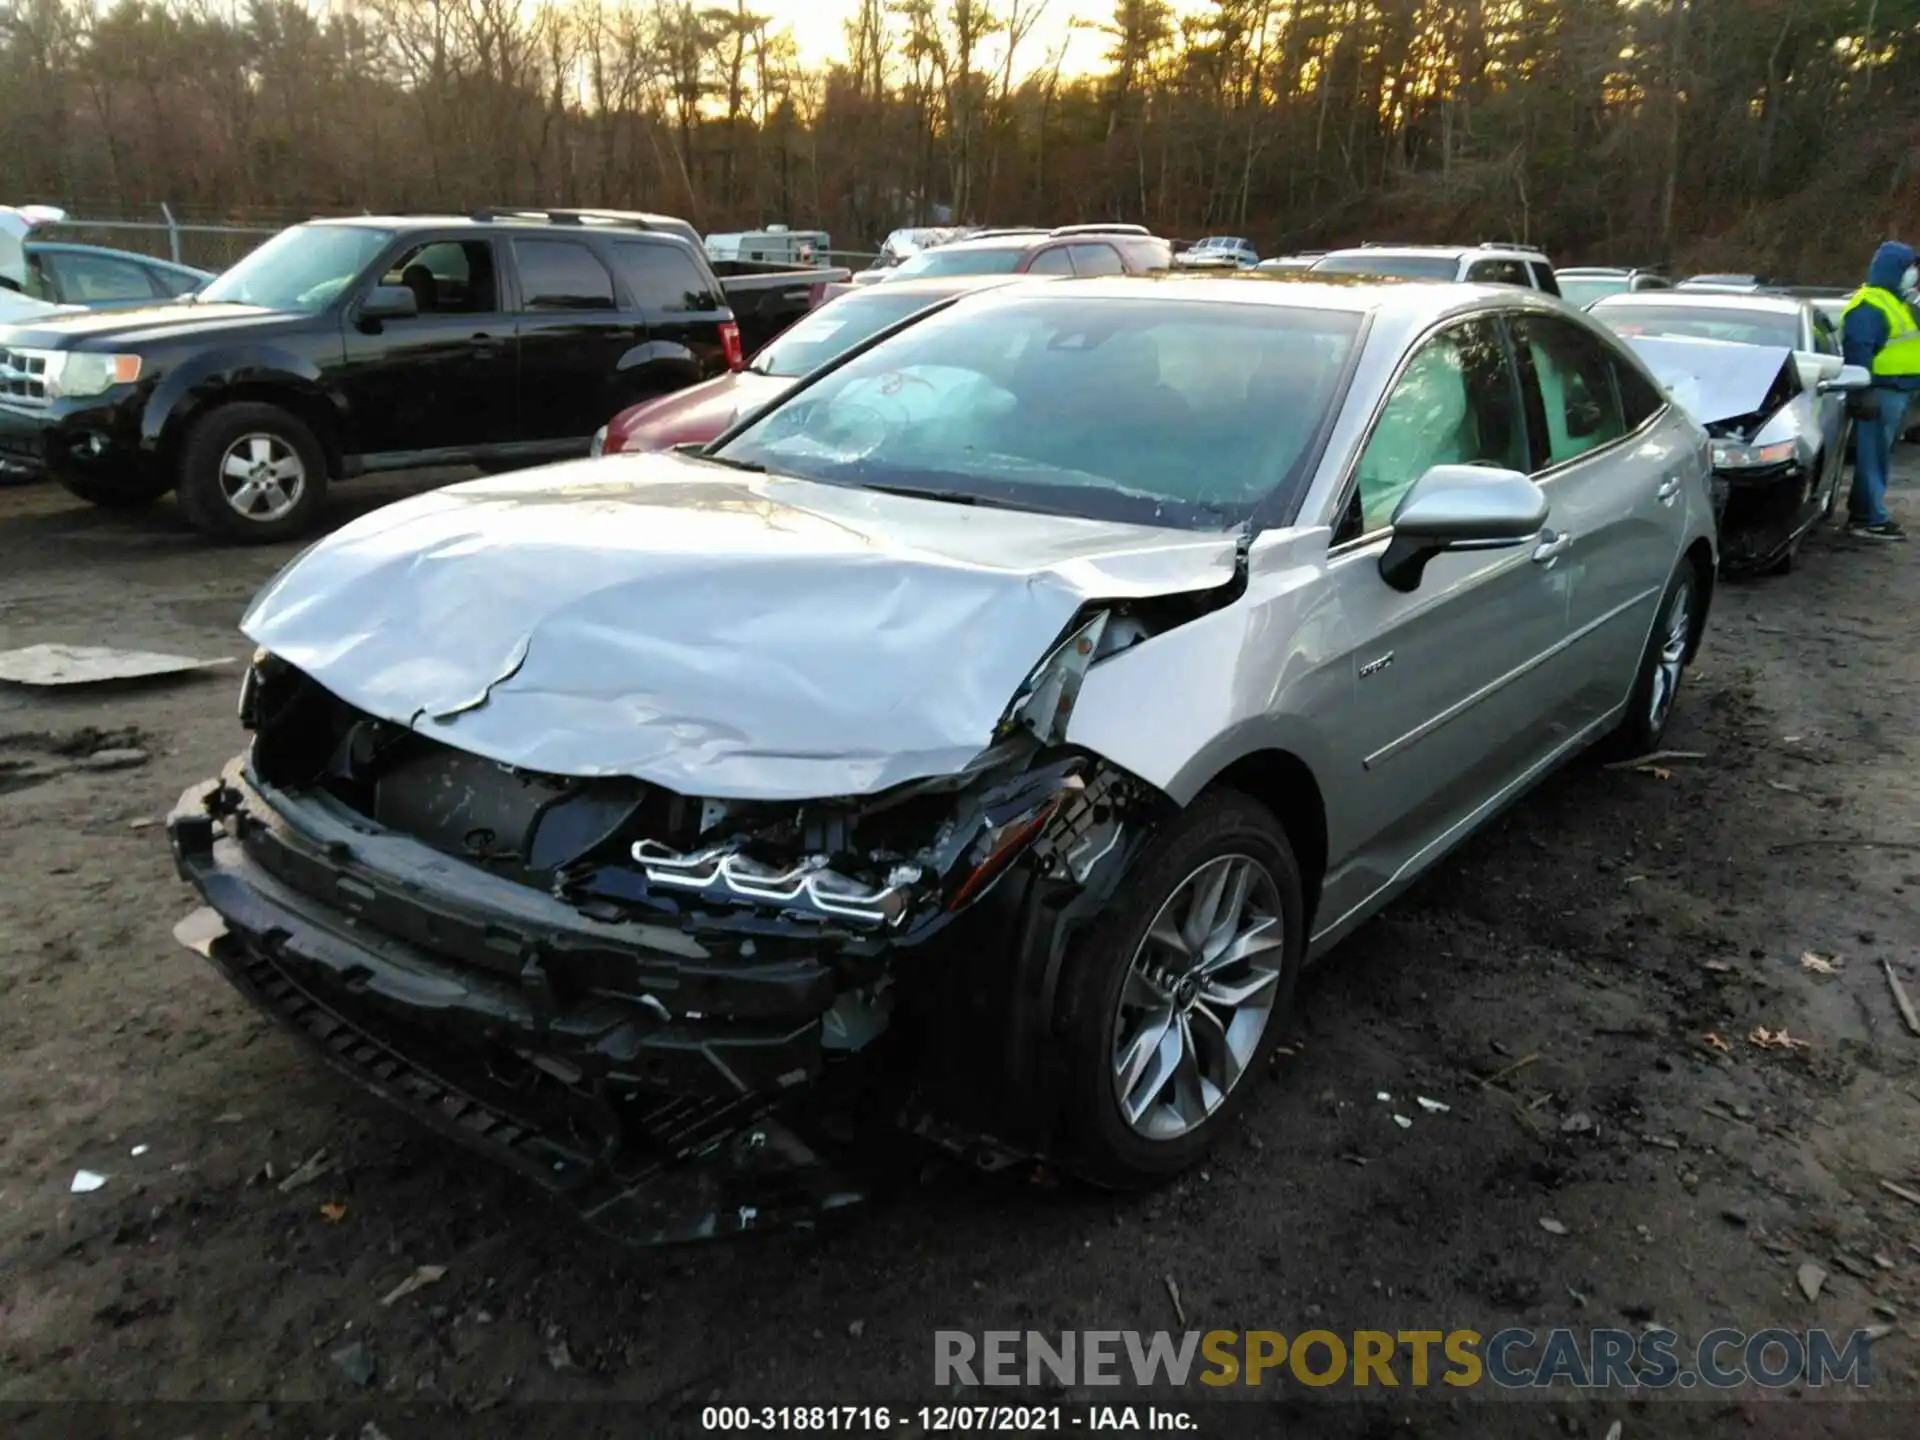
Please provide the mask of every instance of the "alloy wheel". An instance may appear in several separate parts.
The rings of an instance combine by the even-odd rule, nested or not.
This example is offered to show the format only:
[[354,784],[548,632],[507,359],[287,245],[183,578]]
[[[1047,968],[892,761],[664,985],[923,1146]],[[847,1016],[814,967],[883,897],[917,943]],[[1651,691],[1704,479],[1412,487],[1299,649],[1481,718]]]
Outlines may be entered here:
[[220,467],[220,487],[228,506],[251,522],[269,522],[281,519],[294,509],[304,492],[307,480],[305,467],[297,452],[283,439],[267,433],[249,433],[238,438],[225,450]]
[[1192,1132],[1220,1108],[1256,1055],[1279,993],[1286,934],[1277,884],[1264,865],[1243,853],[1212,858],[1191,872],[1165,899],[1131,959],[1113,1025],[1112,1069],[1114,1094],[1124,1120],[1139,1136],[1158,1141],[1173,1140]]

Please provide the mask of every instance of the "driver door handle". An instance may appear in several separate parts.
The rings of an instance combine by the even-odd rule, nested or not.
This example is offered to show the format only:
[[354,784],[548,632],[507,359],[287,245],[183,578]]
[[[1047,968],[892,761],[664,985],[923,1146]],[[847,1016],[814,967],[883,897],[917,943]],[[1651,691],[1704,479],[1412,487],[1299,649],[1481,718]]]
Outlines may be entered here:
[[1663,503],[1670,505],[1677,499],[1681,486],[1681,479],[1676,475],[1667,475],[1656,489],[1656,498]]
[[470,340],[471,347],[477,352],[483,354],[490,353],[498,348],[500,341],[489,333],[481,332],[473,335]]
[[1571,546],[1574,538],[1569,532],[1548,533],[1537,545],[1532,552],[1532,559],[1535,563],[1550,564]]

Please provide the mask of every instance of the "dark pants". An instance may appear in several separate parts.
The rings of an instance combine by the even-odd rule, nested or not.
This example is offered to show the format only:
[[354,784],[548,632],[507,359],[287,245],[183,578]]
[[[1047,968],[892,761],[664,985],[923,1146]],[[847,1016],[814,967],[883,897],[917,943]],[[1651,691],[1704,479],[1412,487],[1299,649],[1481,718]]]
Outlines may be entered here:
[[1851,521],[1856,524],[1877,525],[1886,523],[1889,518],[1885,501],[1892,450],[1902,432],[1911,392],[1880,387],[1865,392],[1878,402],[1879,412],[1875,419],[1856,421],[1854,433],[1855,466],[1849,506]]

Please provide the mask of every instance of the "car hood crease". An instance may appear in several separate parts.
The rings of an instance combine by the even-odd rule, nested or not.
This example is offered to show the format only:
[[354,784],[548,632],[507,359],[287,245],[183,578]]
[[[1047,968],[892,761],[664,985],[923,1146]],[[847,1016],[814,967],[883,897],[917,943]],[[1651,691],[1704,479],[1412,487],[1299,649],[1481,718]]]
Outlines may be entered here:
[[1083,603],[1187,592],[1228,584],[1236,569],[1235,536],[971,507],[729,470],[674,455],[619,456],[452,486],[370,513],[310,548],[261,593],[241,623],[246,635],[357,708],[497,762],[558,775],[628,775],[691,795],[776,800],[858,795],[962,769],[987,743],[1015,693]]

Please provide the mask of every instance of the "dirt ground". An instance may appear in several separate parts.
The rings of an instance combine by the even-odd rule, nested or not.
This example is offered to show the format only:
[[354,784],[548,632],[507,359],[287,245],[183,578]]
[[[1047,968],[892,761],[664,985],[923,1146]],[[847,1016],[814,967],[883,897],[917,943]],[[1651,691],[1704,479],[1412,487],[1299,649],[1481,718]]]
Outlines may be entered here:
[[[433,1138],[331,1075],[169,936],[191,897],[173,873],[159,821],[179,794],[239,749],[235,668],[100,695],[0,690],[0,1415],[49,1435],[130,1425],[152,1434],[391,1434],[553,1433],[573,1422],[627,1435],[691,1431],[711,1403],[930,1401],[933,1329],[1432,1329],[1666,1324],[1691,1340],[1716,1327],[1896,1327],[1873,1345],[1873,1388],[1821,1406],[1744,1395],[1506,1403],[1400,1393],[1388,1409],[1288,1383],[1238,1405],[1189,1394],[1206,1430],[1323,1435],[1648,1435],[1920,1435],[1920,1208],[1882,1183],[1920,1189],[1920,1039],[1904,1033],[1879,962],[1890,959],[1920,999],[1919,545],[1872,547],[1822,532],[1788,577],[1724,586],[1668,743],[1690,753],[1647,773],[1580,764],[1554,779],[1331,957],[1302,988],[1296,1052],[1205,1170],[1154,1196],[1122,1201],[1032,1175],[972,1176],[930,1161],[896,1195],[834,1232],[670,1252],[620,1253],[487,1164]],[[38,485],[0,492],[0,649],[50,640],[242,657],[235,624],[250,593],[293,552],[208,549],[163,505],[145,516],[106,515]],[[341,1168],[292,1194],[270,1184],[323,1146]],[[334,521],[405,491],[384,483],[342,490]],[[445,1276],[390,1306],[381,1297],[427,1263]],[[1796,1279],[1807,1261],[1828,1272],[1812,1301]],[[96,768],[102,749],[142,754],[129,768]],[[82,1166],[108,1177],[92,1194],[68,1188]],[[1806,1045],[1762,1048],[1758,1027]]]

